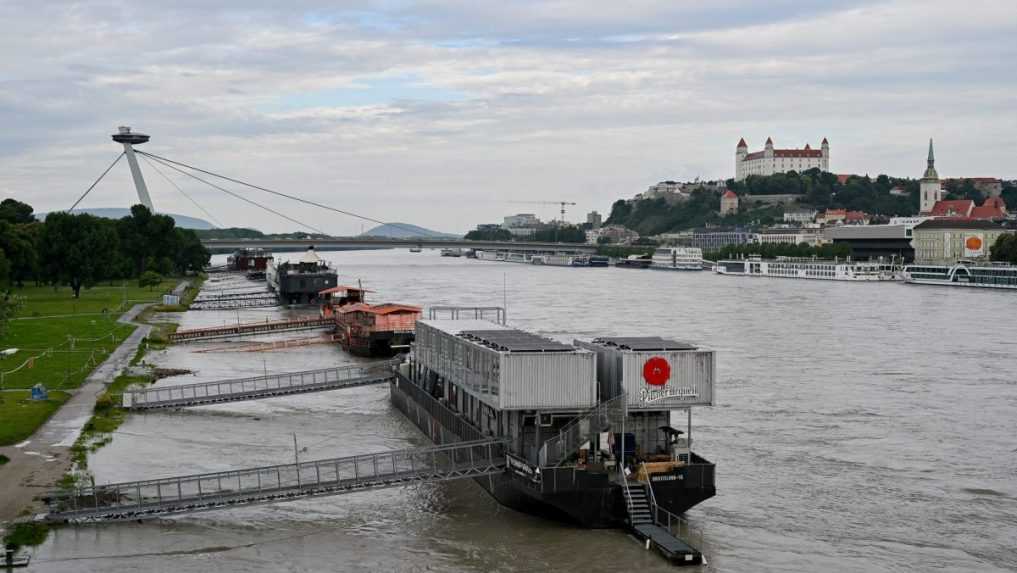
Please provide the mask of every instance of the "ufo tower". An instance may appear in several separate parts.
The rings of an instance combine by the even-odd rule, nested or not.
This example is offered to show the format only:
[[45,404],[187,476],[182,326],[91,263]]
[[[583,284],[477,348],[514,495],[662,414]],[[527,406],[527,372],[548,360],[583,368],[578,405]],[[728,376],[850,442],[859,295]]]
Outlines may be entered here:
[[136,188],[140,203],[144,205],[153,212],[155,211],[144,179],[136,158],[133,146],[145,143],[149,141],[150,137],[144,134],[132,132],[130,127],[124,126],[118,127],[118,133],[111,135],[113,141],[123,144],[124,149]]

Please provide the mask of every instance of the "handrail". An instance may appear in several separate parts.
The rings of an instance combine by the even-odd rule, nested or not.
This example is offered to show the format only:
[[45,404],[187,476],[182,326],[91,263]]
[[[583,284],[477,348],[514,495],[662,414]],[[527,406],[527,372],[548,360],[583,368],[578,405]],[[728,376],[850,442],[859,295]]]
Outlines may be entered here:
[[[665,527],[669,532],[677,538],[682,539],[694,547],[701,547],[703,535],[697,528],[693,528],[690,522],[685,518],[659,506],[656,500],[652,485],[648,480],[646,488],[649,492],[649,502],[654,524]],[[645,462],[642,462],[643,472],[649,481],[649,473],[645,471]],[[672,529],[676,523],[679,531],[676,534]],[[693,537],[698,537],[698,542],[693,542]],[[686,534],[682,535],[683,526]],[[666,519],[661,519],[661,513]]]

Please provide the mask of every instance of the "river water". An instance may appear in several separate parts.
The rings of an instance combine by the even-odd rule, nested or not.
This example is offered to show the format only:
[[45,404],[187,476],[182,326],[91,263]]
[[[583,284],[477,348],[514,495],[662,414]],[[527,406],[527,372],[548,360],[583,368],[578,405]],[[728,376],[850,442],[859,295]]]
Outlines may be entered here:
[[[1004,571],[1017,569],[1017,330],[1015,293],[886,284],[859,284],[633,270],[540,267],[439,257],[436,252],[362,251],[323,254],[338,265],[341,282],[361,280],[376,302],[500,305],[507,299],[509,323],[565,341],[604,335],[658,335],[693,341],[718,350],[717,406],[694,411],[694,450],[717,463],[717,495],[687,513],[704,534],[709,571]],[[663,571],[672,569],[621,531],[584,531],[501,508],[472,481],[461,481],[198,514],[157,521],[58,529],[38,551],[30,571],[266,571]],[[423,437],[389,404],[385,387],[363,388],[131,416],[108,445],[90,457],[97,484],[292,461],[294,433],[303,460],[425,445]],[[354,360],[333,346],[316,345],[271,352],[230,352],[228,343],[178,346],[148,357],[160,366],[192,369],[195,373],[160,381],[162,385],[325,367]],[[222,312],[192,311],[180,318],[182,328],[294,315],[294,310],[275,309]]]

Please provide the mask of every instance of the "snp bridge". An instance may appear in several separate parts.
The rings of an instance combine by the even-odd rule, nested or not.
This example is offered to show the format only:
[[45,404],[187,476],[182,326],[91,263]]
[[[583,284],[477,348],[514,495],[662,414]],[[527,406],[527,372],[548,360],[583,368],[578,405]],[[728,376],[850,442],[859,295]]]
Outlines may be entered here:
[[273,251],[288,250],[303,250],[313,245],[316,250],[354,249],[375,248],[467,248],[481,250],[493,250],[587,254],[595,254],[598,248],[594,245],[575,243],[539,242],[482,241],[459,239],[420,238],[400,239],[353,237],[333,237],[326,239],[203,239],[202,244],[212,252],[232,252],[241,248],[262,248]]
[[506,466],[504,444],[499,440],[480,440],[453,444],[262,467],[77,488],[52,494],[49,499],[45,521],[80,523],[145,519],[248,505],[278,502],[311,497],[335,495],[408,484],[471,478],[502,473]]
[[297,372],[165,387],[149,387],[125,390],[122,396],[123,407],[136,410],[188,407],[220,403],[243,401],[385,383],[395,379],[394,368],[399,361],[387,361],[367,364],[360,364]]

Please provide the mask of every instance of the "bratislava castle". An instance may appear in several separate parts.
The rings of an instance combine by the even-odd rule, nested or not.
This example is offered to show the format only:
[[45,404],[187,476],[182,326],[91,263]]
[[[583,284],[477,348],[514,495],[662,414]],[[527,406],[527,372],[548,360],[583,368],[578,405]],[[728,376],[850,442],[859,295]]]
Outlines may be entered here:
[[801,172],[813,168],[818,168],[825,172],[829,172],[829,144],[826,138],[822,139],[821,148],[817,150],[811,148],[807,143],[803,149],[775,149],[772,139],[768,138],[762,151],[750,153],[743,137],[738,143],[736,150],[736,174],[735,179],[739,181],[743,180],[749,175],[769,175],[791,171]]

